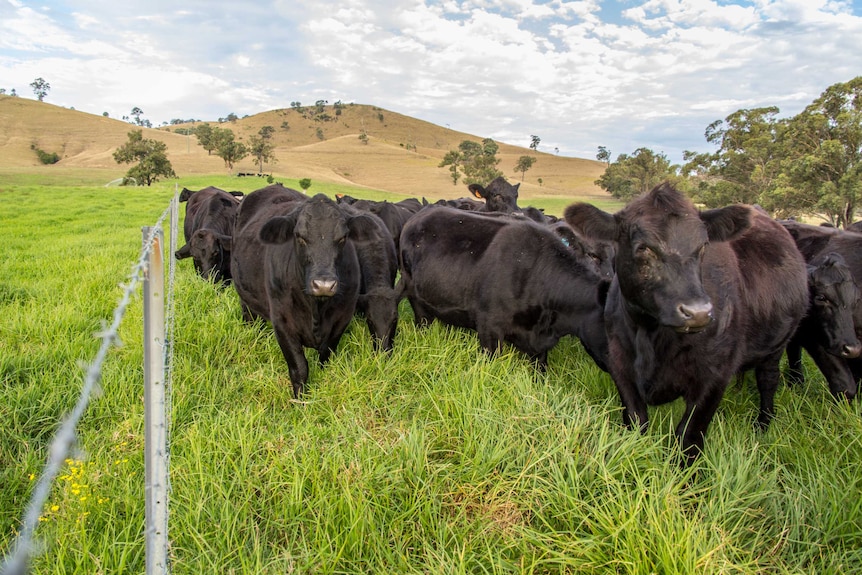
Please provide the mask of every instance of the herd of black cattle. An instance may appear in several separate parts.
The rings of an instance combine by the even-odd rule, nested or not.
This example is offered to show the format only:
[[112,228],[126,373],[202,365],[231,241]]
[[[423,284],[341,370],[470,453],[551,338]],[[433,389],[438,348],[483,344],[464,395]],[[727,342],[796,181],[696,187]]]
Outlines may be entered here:
[[430,204],[425,198],[391,202],[304,194],[275,183],[246,195],[210,187],[195,192],[184,189],[179,200],[187,202],[184,229],[186,244],[174,254],[179,259],[192,257],[198,274],[219,284],[232,283],[239,295],[244,319],[270,321],[287,364],[295,397],[302,395],[309,375],[303,348],[317,349],[321,365],[327,361],[355,313],[365,318],[376,350],[391,350],[396,333],[399,301],[407,297],[419,326],[435,320],[476,331],[482,348],[493,354],[506,342],[532,358],[540,370],[547,366],[547,354],[566,334],[578,337],[593,361],[613,378],[621,400],[625,425],[644,429],[648,420],[647,406],[683,398],[687,407],[676,431],[687,464],[702,452],[705,432],[732,377],[753,369],[761,401],[756,424],[765,428],[773,417],[781,354],[788,354],[788,384],[802,381],[801,349],[805,349],[824,375],[835,398],[853,399],[862,371],[858,330],[862,330],[862,307],[856,282],[862,282],[862,233],[774,219],[755,206],[737,205],[701,211],[670,185],[662,184],[611,215],[585,202],[569,205],[561,219],[517,205],[518,188],[499,177],[487,186],[470,185],[473,197]]

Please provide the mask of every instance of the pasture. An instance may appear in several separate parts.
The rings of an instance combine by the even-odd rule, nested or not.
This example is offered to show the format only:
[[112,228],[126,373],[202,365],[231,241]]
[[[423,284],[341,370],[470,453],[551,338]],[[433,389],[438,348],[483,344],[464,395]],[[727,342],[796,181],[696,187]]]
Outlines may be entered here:
[[[550,354],[547,374],[537,374],[528,360],[513,351],[491,358],[481,353],[475,333],[435,324],[423,331],[414,327],[409,303],[401,302],[398,334],[391,355],[374,354],[365,321],[354,320],[326,369],[318,368],[314,351],[306,350],[312,371],[304,401],[294,402],[284,360],[268,325],[244,325],[234,288],[220,290],[198,277],[188,259],[177,267],[171,442],[171,494],[169,533],[173,573],[618,573],[622,574],[855,573],[862,571],[862,408],[835,402],[807,357],[808,382],[796,389],[781,388],[776,398],[776,417],[765,434],[753,430],[758,398],[752,375],[731,384],[710,427],[704,455],[689,470],[679,468],[673,430],[683,410],[681,402],[650,409],[650,427],[644,435],[622,427],[618,395],[609,376],[597,369],[575,339],[565,337]],[[173,181],[144,189],[107,188],[88,182],[73,185],[16,175],[0,185],[0,226],[5,244],[0,254],[0,556],[9,550],[54,430],[78,397],[85,364],[91,361],[100,343],[93,335],[110,319],[141,246],[141,227],[154,224],[173,194]],[[140,296],[134,299],[120,330],[123,346],[112,349],[104,369],[100,392],[79,426],[77,448],[57,480],[36,534],[44,547],[33,563],[33,573],[141,573],[144,569],[143,359]],[[254,190],[260,180],[198,177],[180,180],[180,186]],[[388,195],[315,184],[310,191],[380,199]],[[534,203],[554,214],[563,209]]]

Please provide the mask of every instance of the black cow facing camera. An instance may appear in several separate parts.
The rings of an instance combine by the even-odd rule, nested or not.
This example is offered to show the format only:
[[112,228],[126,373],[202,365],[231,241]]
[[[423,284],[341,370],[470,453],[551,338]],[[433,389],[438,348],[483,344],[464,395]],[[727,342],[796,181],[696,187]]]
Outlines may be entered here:
[[617,387],[623,406],[623,420],[627,425],[645,429],[648,421],[647,406],[666,403],[682,397],[687,408],[676,430],[687,465],[703,450],[704,436],[730,380],[738,372],[755,369],[760,399],[758,425],[768,427],[774,412],[774,397],[779,381],[779,361],[808,306],[808,283],[805,263],[789,234],[775,221],[750,206],[738,205],[699,212],[688,198],[666,183],[635,199],[613,216],[589,204],[573,204],[565,210],[565,220],[577,231],[591,237],[616,243],[615,274],[607,298],[604,315],[608,341],[609,371]]
[[320,364],[324,365],[337,346],[356,309],[362,284],[362,270],[357,253],[356,243],[369,241],[381,235],[379,223],[370,215],[341,207],[325,195],[299,199],[289,191],[269,189],[256,198],[256,191],[246,197],[237,220],[244,224],[236,230],[232,264],[235,286],[240,297],[244,318],[262,317],[272,323],[276,338],[287,364],[295,398],[299,398],[305,388],[309,371],[303,348],[314,348],[318,353]]

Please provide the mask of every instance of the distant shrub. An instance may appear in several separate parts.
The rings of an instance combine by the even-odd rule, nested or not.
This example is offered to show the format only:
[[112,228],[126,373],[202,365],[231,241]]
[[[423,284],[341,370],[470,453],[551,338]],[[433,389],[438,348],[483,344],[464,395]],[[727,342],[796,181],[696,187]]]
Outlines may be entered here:
[[304,178],[299,180],[299,184],[303,191],[307,191],[310,187],[312,183],[311,179],[307,178]]
[[55,152],[49,153],[36,147],[35,145],[31,145],[31,149],[35,151],[41,163],[46,165],[55,164],[60,161],[60,156]]

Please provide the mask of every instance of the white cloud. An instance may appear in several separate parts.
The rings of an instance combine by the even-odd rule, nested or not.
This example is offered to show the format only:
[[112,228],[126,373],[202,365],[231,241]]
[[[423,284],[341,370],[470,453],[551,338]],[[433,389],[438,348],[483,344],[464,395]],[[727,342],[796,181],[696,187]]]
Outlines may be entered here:
[[130,0],[123,3],[81,0],[70,15],[47,0],[37,10],[17,0],[0,0],[0,86],[27,96],[32,79],[43,76],[53,87],[46,100],[99,114],[104,110],[116,117],[138,105],[155,124],[175,118],[217,119],[231,112],[244,115],[287,106],[290,101],[343,100],[376,105],[482,136],[527,146],[531,134],[540,135],[543,149],[559,148],[563,154],[593,157],[599,144],[621,153],[646,145],[677,160],[683,149],[709,149],[702,135],[706,125],[743,107],[778,105],[785,114],[796,113],[829,86],[860,74],[853,55],[862,52],[862,17],[853,3],[833,0],[504,0],[349,0],[336,3],[317,0],[280,0],[256,3],[191,0],[179,7],[166,0]]

